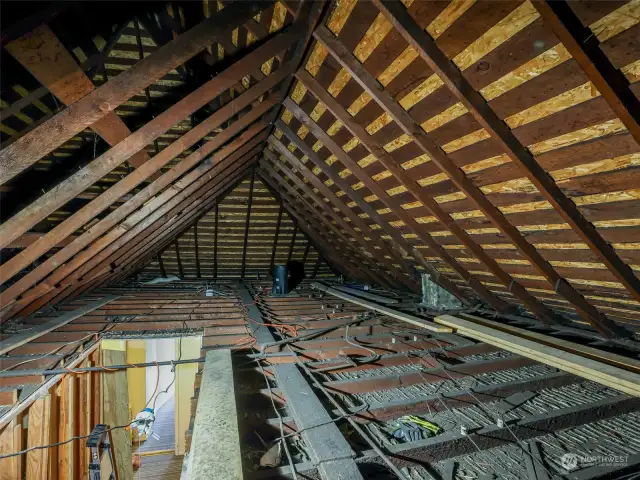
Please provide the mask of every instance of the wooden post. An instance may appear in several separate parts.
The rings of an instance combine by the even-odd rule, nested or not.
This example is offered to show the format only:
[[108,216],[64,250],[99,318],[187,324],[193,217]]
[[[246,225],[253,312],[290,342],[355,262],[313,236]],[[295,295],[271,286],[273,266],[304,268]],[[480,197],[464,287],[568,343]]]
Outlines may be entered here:
[[243,248],[242,259],[241,271],[240,278],[244,277],[245,273],[246,261],[246,257],[250,224],[251,211],[253,196],[253,192],[255,180],[255,168],[252,171],[249,190],[249,194],[247,206],[246,220],[244,236]]
[[200,261],[199,255],[198,234],[198,220],[194,225],[194,242],[195,252],[196,268],[196,272],[197,278],[201,278],[201,274]]
[[184,275],[183,268],[180,256],[178,240],[177,237],[174,243],[177,262],[178,265],[179,275],[181,279],[184,279]]
[[[50,395],[46,395],[33,403],[28,412],[27,448],[45,445],[49,443],[51,423],[50,418],[51,409],[50,408],[51,400]],[[47,478],[49,465],[49,449],[39,449],[27,453],[26,468],[26,480],[42,480]]]
[[294,219],[294,228],[287,258],[287,264],[290,262],[292,257],[295,245],[296,238],[298,230],[298,224]]
[[[20,415],[4,427],[0,432],[0,454],[5,454],[17,451],[22,449],[22,416]],[[0,480],[9,480],[22,479],[22,456],[9,458],[0,460]]]
[[269,272],[270,274],[273,272],[278,241],[281,224],[282,217],[283,211],[283,207],[281,203],[280,206],[277,221],[273,245],[270,262]]
[[[125,425],[130,421],[128,410],[128,385],[126,371],[122,370],[114,372],[102,372],[102,395],[103,422],[111,427]],[[116,465],[120,480],[133,480],[132,457],[132,447],[129,433],[120,428],[112,431],[113,446]],[[103,366],[126,363],[126,351],[102,349]]]
[[162,256],[163,252],[162,251],[157,254],[157,259],[159,264],[160,270],[162,277],[166,278],[167,276],[165,268],[163,263]]
[[218,228],[219,224],[218,220],[219,216],[218,214],[219,208],[219,201],[216,201],[215,205],[214,220],[214,248],[213,257],[214,255],[213,262],[213,278],[217,278],[217,270],[218,264],[217,259],[218,247],[217,249],[218,243]]

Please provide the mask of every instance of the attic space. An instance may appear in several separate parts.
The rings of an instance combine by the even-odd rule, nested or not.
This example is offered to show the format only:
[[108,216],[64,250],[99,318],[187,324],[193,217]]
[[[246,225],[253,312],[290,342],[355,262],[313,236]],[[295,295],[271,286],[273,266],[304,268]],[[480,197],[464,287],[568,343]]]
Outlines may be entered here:
[[359,480],[633,480],[640,468],[640,0],[338,0],[2,1],[0,9],[0,480]]

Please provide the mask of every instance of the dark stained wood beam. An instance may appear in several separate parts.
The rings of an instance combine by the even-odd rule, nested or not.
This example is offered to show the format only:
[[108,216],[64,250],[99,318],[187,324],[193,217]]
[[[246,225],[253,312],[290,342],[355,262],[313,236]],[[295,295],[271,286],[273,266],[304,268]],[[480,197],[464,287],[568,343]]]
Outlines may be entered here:
[[312,278],[316,278],[319,268],[322,262],[322,258],[320,254],[318,254],[317,260],[316,260],[311,277]]
[[246,258],[251,215],[251,210],[253,197],[253,193],[255,181],[255,168],[251,174],[247,207],[245,227],[243,243],[242,257],[241,272],[240,277],[244,278],[245,273],[246,269]]
[[99,120],[150,84],[154,82],[201,51],[217,37],[229,32],[246,21],[267,6],[268,2],[237,2],[229,6],[211,18],[204,21],[184,34],[159,49],[154,53],[100,87],[87,94],[63,111],[4,149],[0,153],[0,184],[3,184],[78,133]]
[[289,248],[289,250],[287,258],[287,264],[291,261],[295,245],[298,229],[298,225],[297,221],[294,221],[294,228]]
[[201,270],[199,253],[198,234],[198,221],[196,221],[194,225],[194,244],[195,252],[196,268],[196,272],[197,278],[201,278]]
[[179,241],[176,237],[174,244],[176,256],[178,267],[179,275],[181,279],[184,279],[184,275],[183,268],[180,255],[179,245]]
[[[603,337],[609,337],[629,334],[626,330],[618,326],[590,304],[574,287],[561,277],[546,259],[529,243],[518,229],[508,221],[506,217],[485,195],[427,134],[389,93],[384,90],[376,80],[341,42],[337,40],[329,30],[322,26],[314,31],[314,36],[322,43],[333,56],[410,137],[421,150],[429,155],[433,162],[450,177],[455,184],[514,244],[524,256],[545,278],[558,294],[564,297],[573,306],[583,319],[587,320]],[[479,106],[466,100],[468,95],[479,94],[472,90],[459,91],[457,86],[443,72],[440,78],[460,95],[459,99],[465,99],[465,104],[470,111]],[[453,63],[436,47],[427,57],[439,54],[445,60],[436,62],[452,75]],[[559,191],[552,179],[534,160],[530,167],[535,165],[553,185]],[[486,128],[491,132],[491,128],[484,118],[486,112],[475,117]],[[410,41],[414,48],[424,51],[424,34],[420,42]],[[405,36],[411,39],[419,33],[412,29],[411,35]],[[508,133],[515,139],[506,124],[502,124]],[[545,317],[549,319],[554,319],[550,311]],[[455,81],[460,82],[464,80],[459,70],[455,68],[462,78]],[[436,69],[436,63],[430,60],[432,68]],[[575,203],[569,201],[576,211]],[[418,26],[419,32],[424,33]],[[484,101],[485,106],[491,111]]]
[[[102,209],[125,191],[132,187],[151,170],[158,169],[191,145],[232,116],[238,107],[245,107],[271,87],[275,86],[280,77],[277,73],[270,77],[247,92],[226,105],[165,149],[142,167],[133,172],[115,185],[48,232],[44,237],[0,266],[0,282],[5,282],[50,250],[51,246],[59,243],[83,225],[97,216]],[[54,260],[60,265],[82,248],[94,241],[128,215],[144,205],[151,198],[209,155],[243,129],[279,103],[279,96],[273,96],[258,105],[227,128],[181,161],[170,170],[127,201],[82,235],[83,239],[74,243],[74,247],[58,253]],[[40,271],[47,265],[54,267],[51,261],[47,261],[41,265]]]
[[302,263],[303,265],[306,264],[307,259],[310,249],[311,244],[309,240],[307,239],[306,238],[307,242],[303,255]]
[[217,278],[218,264],[218,240],[219,218],[219,201],[216,201],[215,205],[214,216],[214,240],[213,263],[213,278]]
[[163,262],[162,257],[162,253],[164,252],[159,252],[157,255],[157,259],[162,277],[166,278],[167,276],[165,268]]
[[[47,25],[41,25],[31,32],[10,43],[6,47],[7,51],[44,86],[64,104],[68,106],[81,99],[96,89],[91,80],[76,62],[73,57]],[[104,139],[112,147],[130,135],[131,131],[114,111],[111,111],[89,127]],[[135,168],[141,165],[149,159],[148,153],[141,151],[128,158],[130,165]]]
[[[123,162],[132,154],[142,149],[160,135],[170,129],[179,121],[185,118],[224,91],[237,80],[243,77],[256,61],[262,63],[273,57],[274,53],[287,48],[297,32],[293,27],[285,32],[280,33],[226,69],[218,75],[159,115],[114,147],[62,182],[2,224],[0,228],[0,246],[14,239],[31,228],[48,215],[83,191]],[[126,193],[151,174],[159,169],[158,163],[164,164],[167,156],[161,156],[163,162],[150,161],[143,165],[146,169],[138,168],[124,179],[134,176],[135,181],[127,183]],[[273,77],[281,80],[285,72],[275,72]],[[173,149],[173,157],[181,152],[184,148]],[[191,145],[201,138],[190,136]],[[95,214],[85,219],[85,223],[93,219]],[[174,145],[181,146],[180,138]],[[267,78],[267,84],[275,80]],[[103,198],[101,207],[105,202]]]
[[[107,235],[102,237],[94,244],[92,248],[76,254],[72,260],[57,268],[46,280],[51,284],[56,284],[86,262],[93,260],[94,256],[103,254],[102,249],[117,249],[128,236],[141,225],[149,224],[153,218],[163,214],[175,204],[182,201],[201,189],[210,179],[209,175],[215,175],[224,171],[226,167],[239,159],[243,159],[250,155],[255,155],[260,145],[264,140],[266,124],[258,121],[222,149],[214,154],[210,162],[202,163],[193,169],[181,179],[178,188],[168,188],[165,195],[159,196],[146,203],[144,207],[137,210],[123,223],[123,227],[113,230]],[[5,304],[9,303],[35,283],[32,274],[36,276],[40,274],[36,269],[23,277],[0,294],[0,303]],[[42,283],[32,291],[39,291],[43,288]]]
[[626,127],[638,144],[640,144],[640,101],[632,91],[628,80],[620,70],[616,69],[601,48],[597,37],[587,26],[583,25],[566,0],[534,0],[532,3],[541,16],[544,22],[553,32],[566,48],[621,121]]
[[274,268],[277,248],[282,219],[283,211],[283,206],[284,205],[280,204],[276,225],[275,235],[274,238],[271,256],[270,263],[269,272],[272,273]]

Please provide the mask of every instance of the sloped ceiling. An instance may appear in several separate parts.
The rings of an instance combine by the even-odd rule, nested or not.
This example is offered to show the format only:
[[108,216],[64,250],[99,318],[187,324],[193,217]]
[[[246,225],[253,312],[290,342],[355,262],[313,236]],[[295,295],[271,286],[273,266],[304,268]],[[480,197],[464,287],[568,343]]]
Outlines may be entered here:
[[248,175],[191,227],[179,236],[141,272],[142,278],[176,275],[186,279],[207,278],[211,279],[232,278],[265,278],[273,269],[273,265],[285,265],[292,261],[304,264],[304,271],[307,277],[334,276],[332,271],[278,200],[274,198],[259,177]]
[[[548,322],[578,321],[608,336],[629,334],[618,326],[635,326],[640,317],[640,241],[638,235],[639,181],[640,0],[608,2],[453,1],[449,2],[337,0],[333,2],[156,2],[119,18],[67,8],[52,17],[42,14],[42,28],[13,15],[3,43],[10,55],[3,55],[3,79],[17,79],[2,96],[2,242],[3,318],[28,314],[45,305],[118,281],[148,266],[147,272],[159,273],[158,252],[171,270],[178,264],[174,245],[195,243],[194,222],[208,223],[218,199],[254,168],[256,178],[332,265],[347,276],[397,288],[418,290],[421,271],[469,305],[480,303],[506,314],[516,307]],[[95,16],[95,32],[75,26],[82,13]],[[192,257],[185,257],[183,272],[193,273]],[[232,255],[243,252],[235,241]]]

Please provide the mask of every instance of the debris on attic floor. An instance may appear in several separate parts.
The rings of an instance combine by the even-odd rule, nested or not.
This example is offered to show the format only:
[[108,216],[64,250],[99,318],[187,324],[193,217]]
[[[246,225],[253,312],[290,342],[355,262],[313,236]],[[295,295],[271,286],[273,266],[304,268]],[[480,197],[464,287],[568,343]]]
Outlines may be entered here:
[[391,1],[322,0],[133,2],[120,9],[110,3],[58,2],[35,4],[8,0],[2,3],[0,167],[0,480],[106,478],[109,464],[119,479],[387,478],[448,480],[633,478],[638,472],[640,269],[638,166],[640,162],[640,1],[535,0]]

